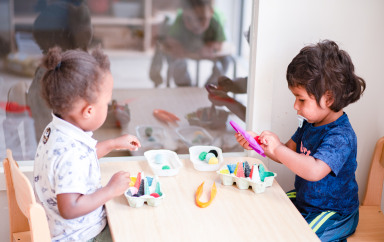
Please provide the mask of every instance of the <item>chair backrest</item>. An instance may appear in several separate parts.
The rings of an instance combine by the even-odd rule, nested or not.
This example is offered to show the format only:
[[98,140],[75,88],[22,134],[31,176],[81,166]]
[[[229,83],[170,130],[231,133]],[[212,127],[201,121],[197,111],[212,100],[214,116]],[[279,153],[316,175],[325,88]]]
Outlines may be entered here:
[[15,160],[13,159],[11,150],[7,149],[7,158],[5,158],[3,162],[5,177],[6,177],[7,191],[9,209],[10,223],[10,234],[11,242],[15,233],[30,232],[31,241],[42,242],[51,241],[49,228],[45,212],[42,206],[36,202],[34,192],[31,184],[25,174],[23,174]]
[[377,142],[373,153],[371,165],[369,173],[366,192],[362,205],[367,206],[381,206],[381,201],[383,188],[384,174],[384,137],[381,137]]

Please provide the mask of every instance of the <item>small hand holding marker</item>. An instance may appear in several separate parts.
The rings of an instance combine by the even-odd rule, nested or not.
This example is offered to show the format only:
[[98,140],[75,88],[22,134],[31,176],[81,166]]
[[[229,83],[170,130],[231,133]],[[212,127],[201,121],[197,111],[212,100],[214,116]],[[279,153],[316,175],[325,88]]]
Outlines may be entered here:
[[264,157],[266,156],[264,153],[264,151],[260,145],[259,138],[259,136],[253,137],[240,127],[236,122],[232,121],[230,121],[231,126],[235,129],[236,132],[240,133],[249,144],[249,146],[259,154]]

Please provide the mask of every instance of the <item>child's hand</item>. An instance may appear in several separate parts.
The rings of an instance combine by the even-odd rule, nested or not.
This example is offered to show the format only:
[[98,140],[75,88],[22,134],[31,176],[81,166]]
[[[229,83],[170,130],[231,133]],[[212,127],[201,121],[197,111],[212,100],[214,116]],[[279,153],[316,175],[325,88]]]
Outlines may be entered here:
[[[239,133],[236,133],[235,136],[237,141],[243,148],[248,150],[252,150],[253,149],[249,146],[249,142]],[[252,137],[256,137],[257,135],[257,133],[251,131],[247,131],[247,133],[249,133]]]
[[125,172],[121,171],[114,174],[106,186],[109,190],[111,192],[111,196],[114,197],[119,196],[125,192],[129,187],[129,184],[131,180],[130,178],[130,174],[129,172]]
[[124,135],[114,139],[115,143],[115,149],[119,150],[120,149],[127,149],[131,151],[134,151],[139,150],[137,149],[141,147],[141,145],[137,137],[132,135],[127,134],[125,135]]
[[275,155],[275,152],[278,147],[282,145],[284,146],[285,145],[281,143],[277,135],[272,132],[268,131],[264,131],[260,134],[259,139],[259,140],[264,151],[267,156],[273,159],[274,159]]

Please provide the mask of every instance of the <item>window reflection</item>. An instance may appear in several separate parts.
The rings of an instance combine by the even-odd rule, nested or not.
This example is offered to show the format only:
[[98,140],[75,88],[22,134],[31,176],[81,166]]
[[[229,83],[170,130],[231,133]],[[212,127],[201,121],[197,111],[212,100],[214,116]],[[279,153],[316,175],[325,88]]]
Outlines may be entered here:
[[[104,125],[93,134],[96,139],[102,140],[126,133],[134,134],[140,138],[143,146],[139,151],[131,153],[125,151],[113,152],[109,155],[142,155],[145,150],[162,148],[173,150],[180,154],[187,154],[190,145],[214,145],[222,148],[224,152],[237,152],[243,150],[236,142],[233,136],[234,132],[228,123],[230,119],[244,125],[249,47],[243,43],[245,39],[243,35],[250,24],[250,10],[251,0],[222,0],[206,5],[189,6],[185,3],[200,1],[131,0],[109,1],[91,0],[85,1],[75,0],[69,1],[19,0],[7,1],[1,0],[0,47],[1,60],[0,73],[0,140],[0,155],[5,156],[5,148],[11,148],[17,161],[33,159],[37,144],[45,127],[51,120],[50,110],[40,96],[40,80],[46,71],[38,65],[42,56],[49,48],[57,45],[65,49],[79,48],[88,51],[96,46],[101,45],[110,58],[114,85],[113,101],[109,108],[109,114]],[[15,14],[9,14],[8,9]]]

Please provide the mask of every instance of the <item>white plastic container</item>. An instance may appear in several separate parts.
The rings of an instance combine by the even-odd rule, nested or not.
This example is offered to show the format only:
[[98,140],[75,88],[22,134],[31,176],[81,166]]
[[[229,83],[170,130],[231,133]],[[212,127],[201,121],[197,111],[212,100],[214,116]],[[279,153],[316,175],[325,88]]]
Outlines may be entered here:
[[196,126],[191,126],[187,127],[181,127],[176,129],[176,132],[185,144],[189,147],[196,145],[209,145],[213,142],[213,138],[204,128]]
[[[222,166],[223,160],[222,150],[220,148],[213,146],[193,146],[189,148],[190,159],[193,164],[194,168],[199,171],[216,171]],[[215,150],[218,154],[217,158],[218,160],[218,164],[209,164],[206,162],[199,159],[199,155],[203,152],[208,152],[211,150]]]
[[[175,152],[170,150],[161,149],[159,150],[151,150],[144,152],[144,155],[152,171],[155,175],[162,176],[173,176],[177,174],[182,166],[182,164],[179,158]],[[166,165],[170,168],[168,169],[164,169]]]
[[[162,149],[164,148],[164,144],[166,139],[165,132],[164,128],[160,127],[161,126],[143,125],[139,125],[141,126],[136,126],[136,133],[138,138],[141,142],[142,147],[146,150],[153,149]],[[151,134],[149,135],[147,130],[151,130]]]

